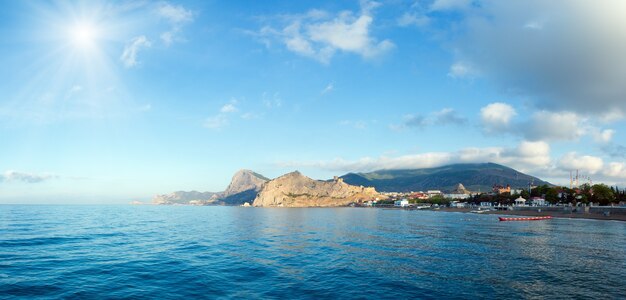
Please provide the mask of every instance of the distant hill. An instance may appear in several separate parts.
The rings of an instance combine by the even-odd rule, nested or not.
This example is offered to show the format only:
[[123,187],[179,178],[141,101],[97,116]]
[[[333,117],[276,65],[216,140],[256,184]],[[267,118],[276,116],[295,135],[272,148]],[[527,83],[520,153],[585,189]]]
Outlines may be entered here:
[[152,202],[154,204],[164,205],[175,204],[189,204],[193,201],[200,203],[205,203],[213,201],[219,197],[219,193],[209,192],[187,191],[179,191],[168,194],[157,195],[153,197]]
[[508,167],[493,163],[480,163],[476,164],[454,164],[433,168],[394,170],[382,170],[366,173],[351,173],[341,176],[345,182],[352,185],[373,187],[382,192],[401,192],[435,190],[451,191],[457,184],[462,183],[468,190],[489,192],[494,184],[505,185],[509,184],[513,188],[526,188],[531,181],[535,185],[551,184],[538,178],[520,172]]

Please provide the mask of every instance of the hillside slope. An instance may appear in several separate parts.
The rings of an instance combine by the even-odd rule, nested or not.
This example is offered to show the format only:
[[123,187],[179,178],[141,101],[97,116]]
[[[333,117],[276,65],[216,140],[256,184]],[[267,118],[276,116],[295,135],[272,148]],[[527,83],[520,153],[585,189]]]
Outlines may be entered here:
[[509,184],[513,188],[526,188],[531,181],[534,185],[550,184],[538,178],[520,172],[508,167],[493,163],[480,163],[478,164],[454,164],[433,168],[398,170],[383,170],[366,173],[351,173],[341,176],[347,184],[373,187],[382,192],[400,192],[434,190],[448,191],[454,189],[455,185],[462,183],[468,190],[489,192],[494,184],[505,185]]

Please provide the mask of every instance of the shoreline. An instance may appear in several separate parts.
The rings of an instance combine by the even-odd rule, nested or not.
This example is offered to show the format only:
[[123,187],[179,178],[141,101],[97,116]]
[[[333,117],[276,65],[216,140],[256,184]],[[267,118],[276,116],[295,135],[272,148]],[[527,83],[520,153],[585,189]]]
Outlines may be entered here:
[[[496,210],[491,211],[487,211],[479,214],[500,215],[525,216],[533,217],[536,216],[551,216],[554,218],[571,218],[584,219],[603,220],[626,221],[626,215],[622,215],[614,214],[609,216],[605,216],[601,214],[593,213],[578,213],[559,211],[544,211],[540,212],[536,211],[497,210]],[[470,213],[474,209],[466,208],[443,208],[437,211],[446,212],[455,212]]]

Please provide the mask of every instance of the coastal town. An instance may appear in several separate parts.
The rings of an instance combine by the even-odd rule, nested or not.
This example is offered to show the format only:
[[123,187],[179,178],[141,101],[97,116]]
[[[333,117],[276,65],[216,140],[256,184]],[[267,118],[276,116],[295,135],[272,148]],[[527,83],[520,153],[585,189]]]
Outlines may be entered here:
[[396,192],[382,192],[388,198],[384,200],[370,200],[360,205],[368,207],[388,207],[410,209],[426,209],[481,213],[492,213],[545,216],[552,214],[562,215],[566,214],[572,217],[600,218],[626,220],[626,189],[600,184],[591,185],[587,184],[572,188],[545,185],[539,186],[530,186],[526,189],[522,188],[513,188],[509,185],[494,184],[490,192],[478,192],[467,190],[462,183],[458,183],[454,189],[445,192],[440,190],[414,191],[404,193]]

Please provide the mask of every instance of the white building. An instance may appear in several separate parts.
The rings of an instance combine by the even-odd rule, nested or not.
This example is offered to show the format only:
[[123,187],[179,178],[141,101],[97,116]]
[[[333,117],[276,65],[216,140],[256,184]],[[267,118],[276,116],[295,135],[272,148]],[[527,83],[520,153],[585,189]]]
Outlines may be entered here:
[[510,195],[519,195],[524,191],[521,189],[512,189],[510,193],[512,194]]
[[546,200],[542,198],[538,197],[533,197],[531,200],[531,205],[534,206],[545,206],[546,204]]
[[446,198],[453,199],[467,199],[471,196],[468,194],[460,194],[452,193],[450,194],[444,194],[445,199]]
[[453,201],[450,203],[450,207],[457,208],[463,208],[467,207],[467,203],[465,202]]
[[402,200],[398,200],[394,201],[394,206],[397,207],[405,207],[409,206],[409,203],[407,199],[400,199]]
[[526,206],[526,199],[524,199],[524,198],[520,196],[519,198],[515,199],[515,206]]
[[444,194],[439,190],[428,190],[426,194],[428,195],[428,197],[438,196]]

